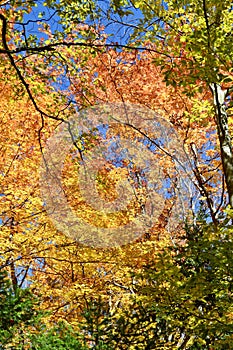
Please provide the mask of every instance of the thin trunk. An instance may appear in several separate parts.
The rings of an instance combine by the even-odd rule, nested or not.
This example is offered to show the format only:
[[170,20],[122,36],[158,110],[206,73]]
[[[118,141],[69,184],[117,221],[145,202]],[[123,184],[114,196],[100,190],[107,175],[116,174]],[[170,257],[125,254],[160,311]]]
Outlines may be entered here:
[[233,208],[233,153],[231,140],[231,136],[229,132],[228,117],[226,109],[225,100],[228,91],[222,89],[220,85],[215,83],[209,85],[210,86],[214,99],[215,108],[216,114],[216,121],[218,134],[218,138],[220,143],[220,147],[222,163],[228,195],[230,207]]

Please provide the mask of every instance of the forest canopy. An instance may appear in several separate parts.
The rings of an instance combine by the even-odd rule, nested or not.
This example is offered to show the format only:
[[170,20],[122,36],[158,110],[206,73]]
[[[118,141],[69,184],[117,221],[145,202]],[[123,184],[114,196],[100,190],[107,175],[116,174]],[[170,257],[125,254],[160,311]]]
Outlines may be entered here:
[[2,0],[0,4],[0,129],[0,184],[0,348],[5,349],[69,349],[228,349],[232,349],[232,284],[233,156],[232,143],[233,73],[232,69],[233,41],[232,37],[233,5],[231,1],[126,1],[32,1]]

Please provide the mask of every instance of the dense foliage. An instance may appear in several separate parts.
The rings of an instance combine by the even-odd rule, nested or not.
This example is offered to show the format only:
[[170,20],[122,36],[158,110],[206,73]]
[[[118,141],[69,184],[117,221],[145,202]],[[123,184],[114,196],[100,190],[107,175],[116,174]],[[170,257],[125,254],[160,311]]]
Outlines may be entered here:
[[[233,344],[232,303],[232,256],[233,160],[232,140],[233,126],[232,112],[233,80],[232,69],[233,41],[232,33],[233,6],[231,1],[197,0],[140,1],[114,0],[109,2],[48,0],[44,1],[0,0],[0,202],[0,348],[5,349],[130,349],[231,349]],[[61,174],[55,174],[67,202],[61,201],[60,188],[51,186],[51,164],[59,165],[64,140],[57,138],[50,153],[56,156],[49,162],[48,141],[64,124],[68,128],[71,145],[63,162]],[[79,221],[84,223],[71,232],[72,223],[64,205],[68,202]],[[146,223],[135,235],[130,224],[139,221],[142,216]],[[110,144],[103,160],[100,155],[102,147]],[[49,197],[44,197],[45,188],[52,196],[53,212]],[[60,210],[55,221],[53,216],[57,206]],[[108,203],[111,210],[103,210],[103,203]],[[68,222],[68,233],[64,228],[65,217]],[[115,240],[111,237],[117,231],[120,235]],[[100,233],[102,241],[92,237]],[[90,185],[87,175],[95,181]],[[46,172],[41,175],[42,163]]]

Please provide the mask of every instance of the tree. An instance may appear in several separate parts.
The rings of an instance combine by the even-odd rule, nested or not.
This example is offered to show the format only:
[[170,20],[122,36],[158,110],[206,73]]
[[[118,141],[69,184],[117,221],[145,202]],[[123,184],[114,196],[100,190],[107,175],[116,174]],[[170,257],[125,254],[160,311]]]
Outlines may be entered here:
[[183,86],[188,94],[200,88],[200,80],[212,92],[212,104],[215,109],[214,117],[219,141],[222,163],[229,199],[229,205],[233,207],[233,160],[231,138],[231,130],[229,130],[229,118],[232,105],[232,51],[233,43],[231,34],[232,12],[232,1],[225,1],[220,4],[216,1],[171,1],[164,3],[157,0],[153,3],[134,1],[113,2],[113,11],[118,12],[119,16],[123,16],[120,22],[127,26],[123,20],[124,16],[124,9],[130,10],[139,9],[141,14],[134,24],[131,43],[146,42],[149,37],[148,50],[153,49],[160,53],[156,61],[163,69],[165,80],[170,84]]
[[117,349],[169,349],[173,348],[186,349],[230,349],[232,345],[233,328],[232,319],[232,258],[231,254],[232,244],[232,228],[226,228],[224,224],[217,233],[214,226],[205,223],[205,213],[200,211],[197,225],[193,226],[187,225],[186,230],[186,242],[182,245],[168,247],[152,261],[146,265],[139,271],[132,271],[134,282],[131,286],[133,293],[128,303],[123,303],[115,312],[104,316],[97,313],[100,302],[89,310],[89,317],[86,322],[86,327],[92,330],[95,335],[95,345],[101,340]]
[[39,299],[27,288],[13,287],[7,275],[7,271],[0,271],[0,345],[1,349],[28,349],[54,349],[56,346],[56,349],[75,349],[84,350],[88,348],[84,345],[81,345],[82,337],[74,332],[71,327],[61,322],[49,330],[48,331],[43,323],[43,319],[46,315],[46,312],[40,311],[39,308]]
[[1,349],[6,349],[10,347],[13,349],[22,349],[28,342],[30,333],[38,324],[43,314],[38,309],[39,301],[31,292],[28,288],[24,289],[21,289],[16,286],[12,285],[8,276],[7,272],[4,270],[0,272],[0,343]]
[[[183,161],[186,174],[179,175],[179,177],[187,178],[187,174],[196,189],[190,188],[190,182],[186,183],[185,190],[189,192],[188,199],[195,218],[195,195],[199,194],[203,197],[213,222],[217,223],[220,209],[226,206],[224,188],[222,181],[222,176],[215,132],[215,126],[211,101],[211,94],[201,81],[198,86],[203,92],[197,92],[188,98],[184,97],[184,86],[166,86],[161,68],[155,65],[154,61],[159,59],[158,53],[149,52],[139,53],[122,51],[117,54],[114,50],[110,50],[101,56],[88,61],[89,72],[93,69],[98,70],[98,75],[94,81],[93,88],[84,72],[83,80],[87,81],[85,88],[89,95],[94,97],[98,103],[122,101],[122,103],[138,103],[151,109],[168,121],[167,128],[168,146],[166,150],[168,154],[159,155],[161,164],[168,165],[165,160],[168,155],[170,146],[170,156],[172,160],[172,147],[178,147],[178,143],[182,145],[187,158],[191,161]],[[78,91],[81,80],[73,78],[72,83],[74,94],[79,97]],[[179,139],[179,143],[169,129],[169,122],[177,133]],[[156,136],[153,129],[153,135],[148,132],[145,136],[149,142]],[[135,120],[131,126],[134,133],[137,126]]]

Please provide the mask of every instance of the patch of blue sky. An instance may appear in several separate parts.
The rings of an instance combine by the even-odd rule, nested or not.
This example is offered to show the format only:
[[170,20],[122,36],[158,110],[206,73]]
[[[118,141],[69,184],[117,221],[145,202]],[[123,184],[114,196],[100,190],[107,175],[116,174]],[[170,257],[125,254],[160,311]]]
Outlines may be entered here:
[[[109,129],[109,124],[101,124],[96,127],[98,132],[99,134],[100,132],[100,134],[103,139],[107,139],[107,133]],[[94,134],[95,136],[95,131]],[[97,135],[97,132],[96,133]]]

